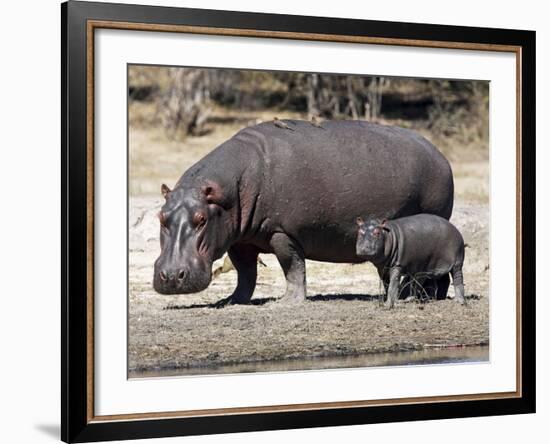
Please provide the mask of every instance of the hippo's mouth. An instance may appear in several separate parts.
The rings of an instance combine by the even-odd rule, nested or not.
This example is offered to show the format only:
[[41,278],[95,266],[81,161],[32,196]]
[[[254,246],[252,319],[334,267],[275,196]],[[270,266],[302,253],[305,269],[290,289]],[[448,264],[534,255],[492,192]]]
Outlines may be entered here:
[[184,282],[163,282],[159,279],[155,277],[153,284],[154,290],[163,295],[187,294],[196,293],[205,290],[209,285],[211,281],[211,272],[202,272],[196,273],[190,272]]

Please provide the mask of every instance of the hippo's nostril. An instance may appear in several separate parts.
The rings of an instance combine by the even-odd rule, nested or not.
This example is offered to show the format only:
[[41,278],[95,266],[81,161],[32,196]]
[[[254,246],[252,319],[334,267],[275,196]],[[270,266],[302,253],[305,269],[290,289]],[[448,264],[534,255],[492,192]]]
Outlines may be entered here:
[[183,280],[185,276],[185,272],[184,270],[180,270],[180,272],[179,272],[177,277],[179,281],[182,281]]
[[167,280],[167,276],[165,272],[164,271],[160,271],[159,276],[162,281],[166,281]]

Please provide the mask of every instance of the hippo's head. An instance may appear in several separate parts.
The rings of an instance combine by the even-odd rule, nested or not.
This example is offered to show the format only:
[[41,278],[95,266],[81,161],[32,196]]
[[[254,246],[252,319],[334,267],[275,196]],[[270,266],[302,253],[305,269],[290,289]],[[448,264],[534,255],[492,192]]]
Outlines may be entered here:
[[386,227],[386,220],[381,221],[376,219],[372,219],[365,221],[359,217],[356,221],[358,228],[358,235],[356,245],[356,254],[361,257],[375,258],[384,255],[385,236],[389,228]]
[[164,183],[160,189],[166,200],[159,213],[161,253],[154,265],[154,274],[153,285],[155,290],[162,294],[182,294],[198,292],[207,288],[211,280],[212,262],[220,257],[228,250],[231,234],[231,224],[229,211],[225,208],[221,190],[215,183],[207,183],[201,187],[192,189],[177,187],[172,191]]

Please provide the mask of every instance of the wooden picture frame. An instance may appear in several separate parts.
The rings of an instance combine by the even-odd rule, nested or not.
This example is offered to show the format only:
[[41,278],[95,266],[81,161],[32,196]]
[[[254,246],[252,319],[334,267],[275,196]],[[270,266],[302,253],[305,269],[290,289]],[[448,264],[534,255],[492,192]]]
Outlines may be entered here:
[[[527,413],[535,412],[535,67],[535,32],[525,31],[296,16],[69,1],[61,6],[62,38],[62,275],[62,392],[61,433],[64,442],[80,442],[329,426]],[[517,210],[516,259],[517,343],[517,390],[512,392],[375,400],[317,403],[151,413],[139,412],[129,415],[95,416],[94,411],[94,39],[94,31],[105,28],[146,32],[153,31],[247,37],[358,43],[433,48],[468,49],[479,51],[515,53],[517,64],[516,110],[517,134],[516,138],[517,182],[516,202]]]

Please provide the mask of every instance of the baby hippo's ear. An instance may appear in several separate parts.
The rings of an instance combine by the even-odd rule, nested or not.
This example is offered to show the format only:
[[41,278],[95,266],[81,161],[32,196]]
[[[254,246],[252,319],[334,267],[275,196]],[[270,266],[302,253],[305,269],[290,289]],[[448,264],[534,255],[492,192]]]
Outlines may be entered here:
[[357,217],[356,222],[356,224],[360,227],[364,225],[364,222],[362,218],[361,217]]

